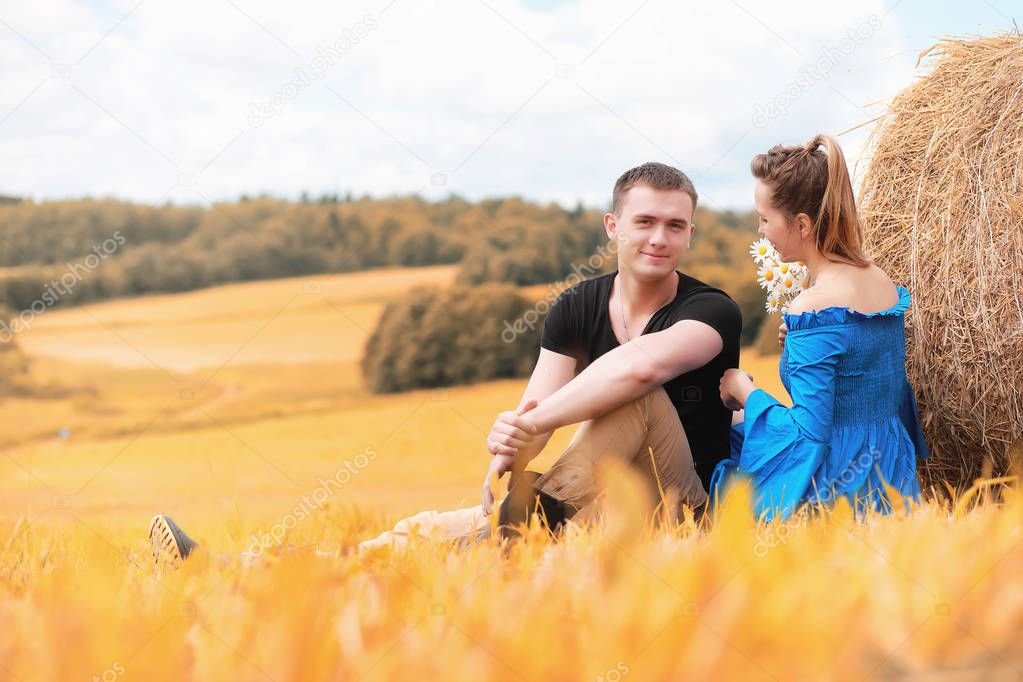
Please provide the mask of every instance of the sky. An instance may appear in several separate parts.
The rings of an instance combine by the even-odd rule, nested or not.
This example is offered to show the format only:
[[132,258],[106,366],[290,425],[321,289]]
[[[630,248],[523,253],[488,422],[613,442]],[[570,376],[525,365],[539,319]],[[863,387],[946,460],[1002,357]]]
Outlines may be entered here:
[[916,56],[943,35],[993,34],[1023,23],[1022,0],[983,0],[977,3],[920,0],[676,2],[669,0],[376,0],[331,2],[250,0],[135,0],[104,2],[44,1],[6,4],[0,11],[0,193],[35,198],[109,197],[143,203],[205,204],[263,193],[294,199],[304,192],[383,196],[416,193],[427,198],[521,196],[531,200],[605,207],[617,175],[647,160],[678,166],[693,179],[705,206],[742,209],[752,206],[751,156],[778,143],[802,143],[820,131],[838,136],[856,177],[862,175],[871,123],[897,93],[917,79]]

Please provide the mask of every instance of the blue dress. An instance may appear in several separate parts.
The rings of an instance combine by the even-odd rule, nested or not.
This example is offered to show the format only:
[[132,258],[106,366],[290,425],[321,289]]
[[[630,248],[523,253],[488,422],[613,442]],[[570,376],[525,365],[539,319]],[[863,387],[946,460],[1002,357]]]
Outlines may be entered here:
[[905,373],[904,313],[911,301],[907,288],[898,286],[899,300],[892,308],[875,313],[860,313],[841,306],[783,316],[788,330],[779,366],[782,381],[794,404],[789,409],[760,388],[750,393],[745,408],[745,421],[731,428],[731,457],[717,464],[710,484],[712,499],[717,499],[726,484],[738,474],[748,477],[754,485],[754,510],[759,518],[784,518],[806,502],[829,504],[844,495],[859,513],[869,509],[888,513],[895,506],[884,488],[889,485],[901,495],[918,501],[920,492],[915,462],[929,455],[919,422],[916,401]]

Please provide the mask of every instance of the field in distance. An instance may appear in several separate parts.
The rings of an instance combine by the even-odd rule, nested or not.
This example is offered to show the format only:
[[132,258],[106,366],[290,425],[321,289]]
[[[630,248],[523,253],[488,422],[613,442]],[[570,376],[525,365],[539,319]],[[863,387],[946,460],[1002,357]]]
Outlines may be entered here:
[[[525,380],[508,380],[447,389],[378,396],[365,391],[357,368],[362,346],[387,301],[417,287],[452,283],[456,268],[443,266],[235,284],[189,293],[143,297],[44,313],[18,339],[32,359],[33,380],[51,388],[51,397],[16,397],[5,400],[0,445],[7,445],[9,457],[0,461],[4,515],[32,514],[49,507],[56,495],[82,514],[169,511],[197,513],[255,504],[269,516],[277,515],[357,453],[373,447],[378,459],[349,483],[337,502],[371,506],[390,517],[426,508],[475,503],[488,458],[483,441],[496,413],[517,404]],[[744,356],[742,364],[770,391],[781,396],[775,357]],[[544,468],[571,437],[572,428],[559,432],[535,466]],[[526,297],[544,297],[546,287],[524,288]]]

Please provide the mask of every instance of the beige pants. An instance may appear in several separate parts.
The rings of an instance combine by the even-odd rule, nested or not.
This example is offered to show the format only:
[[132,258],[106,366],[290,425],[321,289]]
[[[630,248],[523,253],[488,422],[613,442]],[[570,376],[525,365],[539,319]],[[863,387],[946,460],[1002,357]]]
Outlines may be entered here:
[[[663,388],[659,388],[606,414],[582,423],[564,452],[537,482],[538,489],[578,510],[592,504],[600,493],[599,480],[602,467],[615,460],[632,465],[650,484],[652,491],[656,491],[658,482],[667,499],[673,499],[693,507],[704,504],[708,497],[696,472],[689,444],[675,408]],[[360,544],[360,549],[388,546],[396,547],[406,545],[411,535],[470,544],[490,535],[489,519],[483,515],[481,506],[474,507],[444,512],[427,511],[399,521],[392,530]]]

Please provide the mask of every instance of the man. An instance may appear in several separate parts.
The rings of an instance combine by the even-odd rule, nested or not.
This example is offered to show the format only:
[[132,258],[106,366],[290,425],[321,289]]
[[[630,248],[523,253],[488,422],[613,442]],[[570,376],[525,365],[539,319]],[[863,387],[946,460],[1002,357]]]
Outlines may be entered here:
[[[694,507],[702,505],[714,466],[728,455],[732,412],[720,402],[718,383],[726,369],[738,366],[741,316],[737,305],[723,292],[675,270],[688,250],[695,230],[693,219],[697,196],[691,181],[679,170],[659,163],[648,163],[623,173],[614,187],[611,211],[603,217],[607,236],[619,244],[617,272],[580,283],[561,295],[545,319],[539,359],[517,410],[499,414],[486,441],[495,458],[489,473],[500,474],[518,469],[540,452],[556,428],[583,422],[567,449],[544,475],[528,483],[533,490],[505,498],[502,520],[520,521],[538,503],[552,529],[594,500],[598,493],[599,458],[616,458],[640,468],[650,481]],[[482,509],[487,513],[493,498],[485,482]]]
[[[400,521],[393,530],[360,545],[361,549],[402,544],[413,534],[438,535],[451,540],[470,541],[487,535],[494,500],[490,478],[512,472],[511,491],[501,505],[501,528],[514,526],[541,508],[543,521],[552,531],[596,500],[600,492],[600,469],[609,458],[635,467],[654,489],[664,491],[666,498],[696,508],[705,504],[711,474],[718,461],[728,457],[732,412],[720,402],[719,382],[726,369],[739,366],[740,309],[725,293],[675,269],[690,248],[697,192],[683,172],[661,163],[647,163],[625,172],[614,185],[611,211],[603,217],[607,237],[617,243],[618,271],[580,283],[562,293],[550,310],[544,324],[539,357],[517,409],[499,413],[485,442],[493,457],[484,482],[482,505],[448,512],[428,511]],[[582,422],[566,450],[543,476],[529,475],[523,467],[542,451],[555,429]],[[168,517],[156,516],[149,536],[159,550],[182,559],[194,545]]]

